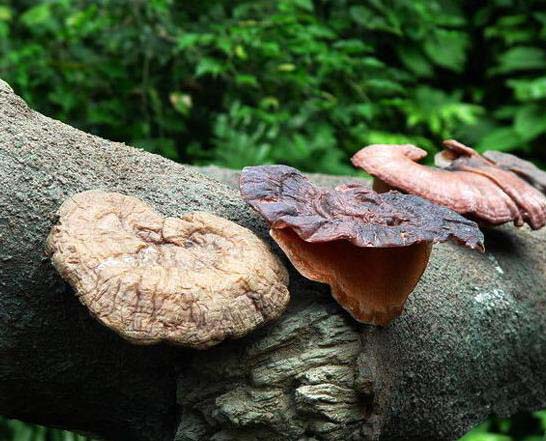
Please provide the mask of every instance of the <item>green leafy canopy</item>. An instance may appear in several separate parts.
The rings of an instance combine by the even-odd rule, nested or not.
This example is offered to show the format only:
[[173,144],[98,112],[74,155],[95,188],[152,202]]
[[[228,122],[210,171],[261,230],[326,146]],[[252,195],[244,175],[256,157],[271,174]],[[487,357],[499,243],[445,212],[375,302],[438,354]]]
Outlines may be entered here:
[[136,1],[124,0],[103,0],[96,2],[82,0],[6,1],[0,8],[0,73],[35,109],[107,138],[125,141],[179,161],[217,164],[237,168],[248,164],[282,162],[310,171],[354,173],[347,160],[358,149],[371,142],[415,142],[432,152],[445,137],[455,137],[483,149],[509,150],[544,159],[546,124],[540,113],[546,102],[546,7],[539,1],[498,0],[487,2],[444,0],[417,1],[281,0],[178,2],[171,0]]

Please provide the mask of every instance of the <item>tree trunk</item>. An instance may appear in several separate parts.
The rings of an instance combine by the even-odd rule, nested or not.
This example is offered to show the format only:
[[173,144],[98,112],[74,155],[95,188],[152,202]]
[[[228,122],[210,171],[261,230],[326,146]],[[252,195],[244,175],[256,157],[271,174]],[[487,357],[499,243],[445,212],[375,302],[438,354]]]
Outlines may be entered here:
[[[386,329],[357,324],[333,301],[326,286],[306,281],[291,268],[291,305],[280,320],[246,337],[202,352],[166,346],[142,347],[131,345],[92,319],[44,256],[43,245],[61,202],[74,193],[95,188],[139,196],[167,216],[194,210],[207,210],[240,223],[269,241],[265,225],[240,199],[237,191],[192,169],[130,147],[91,136],[32,111],[0,80],[0,300],[0,414],[29,421],[86,432],[112,440],[337,440],[341,439],[418,440],[452,440],[491,414],[503,416],[546,406],[546,250],[544,233],[508,227],[486,230],[487,253],[483,255],[449,244],[435,246],[428,270],[409,300],[404,314]],[[204,170],[233,186],[236,173],[213,168]],[[317,176],[325,185],[340,179]]]

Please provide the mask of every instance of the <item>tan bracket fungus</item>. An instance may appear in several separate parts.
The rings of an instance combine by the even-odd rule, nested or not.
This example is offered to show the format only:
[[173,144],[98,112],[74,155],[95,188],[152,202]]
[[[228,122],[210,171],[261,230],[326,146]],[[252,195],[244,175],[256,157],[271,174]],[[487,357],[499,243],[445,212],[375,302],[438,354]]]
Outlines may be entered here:
[[415,287],[427,265],[432,244],[450,239],[474,249],[483,250],[483,237],[475,223],[446,208],[435,205],[419,197],[393,192],[379,194],[360,184],[342,185],[333,190],[317,187],[296,169],[280,165],[272,166],[247,167],[241,172],[240,186],[242,197],[270,223],[270,233],[300,273],[309,279],[329,284],[335,299],[358,321],[372,324],[385,325],[401,313],[407,297]]
[[546,199],[534,188],[513,173],[499,168],[470,148],[455,141],[445,141],[446,150],[436,157],[436,163],[444,168],[430,167],[417,163],[426,156],[427,152],[413,145],[389,145],[377,144],[363,148],[353,156],[352,161],[354,165],[363,169],[374,177],[374,189],[381,191],[396,189],[425,198],[433,202],[450,208],[485,225],[499,225],[510,221],[520,227],[525,221],[534,229],[538,229],[546,225]]
[[223,218],[204,212],[189,213],[179,218],[163,217],[141,200],[120,194],[97,191],[89,191],[77,194],[63,203],[59,210],[59,223],[53,227],[47,241],[46,249],[56,269],[73,288],[80,300],[99,321],[133,343],[146,344],[165,342],[202,349],[212,346],[227,338],[237,338],[280,316],[289,301],[288,276],[285,268],[262,241],[247,229]]

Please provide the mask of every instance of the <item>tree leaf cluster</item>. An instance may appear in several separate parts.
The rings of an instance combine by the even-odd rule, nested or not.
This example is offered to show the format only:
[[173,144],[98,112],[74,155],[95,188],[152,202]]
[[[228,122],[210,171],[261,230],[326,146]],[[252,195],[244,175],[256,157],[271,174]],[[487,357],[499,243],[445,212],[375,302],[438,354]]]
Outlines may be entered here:
[[283,162],[304,170],[331,173],[354,173],[347,159],[365,144],[380,142],[412,142],[434,153],[443,138],[454,137],[479,148],[511,151],[536,160],[546,160],[546,119],[542,113],[546,100],[546,6],[542,1],[372,0],[365,2],[350,0],[206,0],[199,2],[177,2],[173,0],[9,0],[0,7],[0,73],[35,109],[107,138],[124,141],[182,162],[211,163],[236,168],[251,164]]

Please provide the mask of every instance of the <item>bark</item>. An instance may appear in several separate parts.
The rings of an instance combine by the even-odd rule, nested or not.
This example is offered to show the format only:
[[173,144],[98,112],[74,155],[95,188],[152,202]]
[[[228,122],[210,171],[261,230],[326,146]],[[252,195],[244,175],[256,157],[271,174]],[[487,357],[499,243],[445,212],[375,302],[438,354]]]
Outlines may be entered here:
[[[404,314],[386,329],[357,324],[332,300],[326,286],[306,281],[291,269],[291,304],[281,320],[240,340],[228,342],[205,352],[165,346],[142,347],[130,345],[92,319],[44,257],[43,245],[61,202],[74,193],[90,189],[117,191],[141,198],[167,216],[202,209],[235,220],[269,241],[264,223],[239,199],[237,191],[192,169],[124,145],[100,139],[33,112],[4,83],[0,82],[0,289],[0,413],[10,417],[87,432],[113,440],[336,440],[340,439],[419,440],[454,440],[491,413],[502,416],[546,406],[546,252],[545,233],[507,227],[486,231],[487,254],[483,255],[449,244],[435,246],[428,270],[409,300]],[[236,173],[212,168],[204,171],[234,185]],[[313,177],[326,185],[339,178]]]

